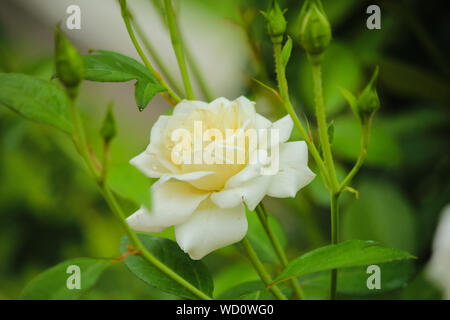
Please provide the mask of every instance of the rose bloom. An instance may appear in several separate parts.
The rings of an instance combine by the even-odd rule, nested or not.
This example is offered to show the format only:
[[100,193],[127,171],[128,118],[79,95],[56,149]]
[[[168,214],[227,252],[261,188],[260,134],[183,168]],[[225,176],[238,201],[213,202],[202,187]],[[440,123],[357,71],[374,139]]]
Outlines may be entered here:
[[[307,147],[304,141],[287,142],[293,127],[292,119],[287,116],[273,123],[256,112],[254,103],[243,97],[231,101],[224,98],[219,98],[210,103],[184,100],[176,106],[172,116],[160,116],[151,131],[150,144],[144,152],[134,158],[129,162],[149,177],[160,179],[151,186],[152,198],[152,211],[143,206],[126,220],[134,230],[153,233],[162,231],[169,227],[174,226],[177,244],[194,259],[200,259],[215,250],[242,240],[248,229],[245,205],[252,211],[266,195],[279,198],[294,197],[298,190],[310,183],[315,175],[307,166],[308,156]],[[173,152],[177,144],[173,137],[174,131],[182,129],[194,136],[195,123],[201,122],[203,131],[213,128],[223,133],[223,141],[214,141],[225,146],[229,143],[225,133],[227,129],[237,130],[242,134],[251,129],[257,132],[264,130],[277,130],[276,140],[268,143],[245,143],[243,152],[245,156],[244,162],[203,163],[174,161]],[[262,168],[276,157],[278,161],[276,171],[269,174],[263,174]],[[202,146],[206,148],[208,144],[203,142]]]
[[429,276],[432,281],[443,290],[444,295],[444,299],[450,300],[450,205],[447,205],[444,209],[438,226],[435,235],[432,249],[433,253],[429,264],[428,273]]

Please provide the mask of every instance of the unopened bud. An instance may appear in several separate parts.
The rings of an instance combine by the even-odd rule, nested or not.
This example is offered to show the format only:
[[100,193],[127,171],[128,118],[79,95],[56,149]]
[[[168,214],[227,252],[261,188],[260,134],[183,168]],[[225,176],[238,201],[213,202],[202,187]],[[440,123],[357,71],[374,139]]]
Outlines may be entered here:
[[284,12],[280,8],[277,0],[272,0],[268,9],[267,12],[261,12],[266,20],[266,25],[267,31],[269,35],[274,43],[281,43],[283,39],[283,35],[285,32],[287,23],[284,17]]
[[82,57],[77,50],[63,34],[58,26],[56,26],[54,39],[55,45],[55,57],[56,75],[64,86],[69,90],[76,89],[85,76],[85,65]]
[[116,136],[117,132],[116,123],[114,115],[112,109],[112,104],[108,105],[108,109],[103,122],[100,133],[105,142],[109,142],[111,140]]
[[378,95],[376,89],[376,83],[378,76],[379,68],[377,66],[371,79],[368,84],[362,92],[358,98],[357,103],[357,107],[360,115],[362,119],[372,116],[380,107],[380,103]]
[[327,17],[319,0],[306,0],[302,8],[300,19],[301,22],[299,35],[301,44],[307,53],[311,55],[319,55],[323,53],[330,43],[332,35],[331,31],[331,27]]

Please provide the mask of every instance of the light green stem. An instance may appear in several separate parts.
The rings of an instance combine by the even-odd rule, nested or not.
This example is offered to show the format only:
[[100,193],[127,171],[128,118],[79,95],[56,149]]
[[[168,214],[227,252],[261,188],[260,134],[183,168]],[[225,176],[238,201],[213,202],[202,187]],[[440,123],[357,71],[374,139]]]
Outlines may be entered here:
[[[265,269],[262,263],[259,259],[256,253],[248,240],[245,236],[241,243],[242,245],[247,254],[247,255],[255,269],[258,273],[261,279],[266,286],[268,286],[272,283],[272,279]],[[284,294],[280,290],[276,285],[273,285],[268,288],[278,300],[288,300]]]
[[[287,266],[289,262],[283,249],[281,245],[273,231],[268,222],[268,215],[262,202],[256,207],[256,212],[259,219],[273,247],[283,267]],[[305,298],[303,291],[300,286],[296,278],[289,280],[292,286],[298,299],[302,300]]]
[[[320,60],[316,57],[308,56],[312,69],[312,73],[314,88],[314,93],[315,107],[319,136],[326,167],[328,171],[328,175],[330,183],[330,189],[331,225],[331,243],[336,245],[339,241],[339,230],[340,226],[339,221],[339,206],[338,202],[340,185],[337,179],[330,143],[328,133],[328,126],[326,118],[322,84],[322,74]],[[331,272],[330,298],[335,300],[337,285],[337,269],[333,269]]]
[[316,147],[312,141],[311,138],[304,128],[295,111],[292,105],[289,97],[288,88],[285,72],[284,68],[281,61],[281,43],[273,43],[274,50],[275,64],[279,91],[283,101],[283,105],[288,114],[290,115],[296,127],[299,131],[301,136],[307,144],[309,151],[313,157],[321,173],[324,178],[325,185],[329,185],[329,179],[328,172],[322,159]]
[[314,89],[314,95],[315,107],[318,129],[320,142],[322,147],[322,151],[324,156],[325,165],[328,171],[328,175],[330,184],[330,188],[332,192],[336,192],[339,188],[339,184],[336,177],[335,168],[330,145],[328,133],[328,126],[326,118],[325,108],[324,104],[322,84],[322,76],[321,67],[320,63],[315,63],[311,63],[313,79]]
[[[211,92],[210,88],[209,88],[197,63],[192,53],[187,46],[184,38],[182,32],[180,32],[179,36],[182,43],[183,49],[185,53],[187,62],[191,68],[192,74],[197,82],[202,93],[207,100],[208,101],[212,101],[214,97]],[[152,0],[150,1],[156,10],[159,14],[163,21],[165,21],[164,12],[158,5],[156,0]]]
[[99,179],[99,174],[93,163],[89,153],[87,144],[84,138],[84,133],[77,106],[76,108],[75,98],[72,98],[70,105],[70,111],[73,123],[74,123],[73,140],[79,153],[85,161],[95,179],[100,190],[110,208],[124,229],[135,249],[138,250],[141,257],[164,274],[185,288],[194,295],[200,299],[207,300],[213,299],[187,281],[166,265],[150,253],[143,245],[133,230],[129,226],[125,219],[125,216],[121,208],[103,179]]
[[166,89],[168,93],[176,102],[180,102],[181,98],[171,89],[161,76],[153,67],[149,60],[148,60],[135,36],[134,32],[129,19],[129,15],[126,6],[126,1],[124,0],[123,1],[119,1],[121,6],[121,12],[123,20],[130,38],[138,54],[146,66],[149,70],[157,79],[162,86]]
[[166,16],[172,44],[177,60],[184,85],[186,93],[186,95],[189,100],[195,100],[195,96],[190,80],[189,75],[184,56],[182,42],[181,42],[178,34],[177,27],[173,10],[172,4],[172,0],[164,0]]
[[366,123],[362,127],[361,144],[361,148],[356,162],[354,166],[342,182],[339,188],[339,193],[341,193],[350,183],[359,170],[363,164],[367,154],[367,150],[369,141],[372,118],[371,116]]
[[99,181],[100,174],[94,164],[90,156],[82,123],[81,119],[76,103],[76,97],[72,95],[69,99],[69,111],[73,125],[72,139],[78,152],[85,162],[88,168],[89,172],[96,181]]
[[167,66],[163,61],[162,57],[158,53],[156,49],[147,37],[144,31],[140,25],[136,20],[131,18],[131,21],[135,29],[137,34],[141,40],[145,48],[153,59],[155,63],[159,68],[164,77],[168,80],[169,84],[178,92],[182,92],[182,89],[177,81],[170,72]]
[[[339,204],[338,202],[339,198],[339,194],[332,194],[330,199],[331,205],[331,244],[337,244],[339,241]],[[337,269],[333,269],[331,272],[331,282],[330,297],[333,301],[336,297],[337,283]]]

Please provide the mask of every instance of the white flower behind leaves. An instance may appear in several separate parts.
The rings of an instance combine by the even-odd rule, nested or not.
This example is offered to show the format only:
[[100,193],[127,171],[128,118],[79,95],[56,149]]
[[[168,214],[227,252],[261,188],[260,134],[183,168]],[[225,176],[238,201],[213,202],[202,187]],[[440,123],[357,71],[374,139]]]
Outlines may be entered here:
[[450,300],[450,204],[444,208],[438,227],[435,234],[432,251],[432,256],[429,264],[428,273],[430,278],[437,286],[443,290],[444,295],[444,299]]
[[[160,116],[151,131],[150,144],[144,152],[129,161],[150,178],[160,178],[151,188],[153,202],[151,212],[143,206],[126,220],[134,230],[146,232],[160,232],[169,227],[174,225],[176,238],[180,247],[194,259],[200,259],[212,251],[240,241],[247,232],[247,222],[245,212],[245,204],[252,211],[266,195],[277,197],[294,197],[298,190],[310,183],[316,175],[307,167],[308,156],[307,147],[304,141],[287,142],[293,127],[292,119],[287,116],[273,123],[255,112],[254,103],[243,97],[231,101],[221,97],[208,104],[200,101],[182,101],[176,106],[172,116]],[[266,144],[257,144],[253,149],[247,141],[244,146],[245,162],[203,163],[178,163],[173,161],[172,151],[176,144],[172,139],[174,130],[185,129],[194,135],[194,123],[201,121],[204,130],[214,128],[223,133],[224,141],[214,141],[226,145],[226,129],[239,130],[235,132],[246,132],[251,129],[257,131],[276,129],[278,135],[276,140]],[[271,174],[264,174],[262,169],[274,161],[275,155],[278,161],[276,171]]]

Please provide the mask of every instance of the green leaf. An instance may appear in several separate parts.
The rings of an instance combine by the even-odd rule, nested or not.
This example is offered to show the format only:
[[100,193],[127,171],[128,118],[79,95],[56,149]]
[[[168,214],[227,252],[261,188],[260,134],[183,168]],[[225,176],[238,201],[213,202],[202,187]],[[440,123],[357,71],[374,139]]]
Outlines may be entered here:
[[43,80],[32,76],[14,73],[0,73],[0,104],[9,108],[28,119],[50,125],[68,133],[72,133],[72,125],[68,110],[68,100],[63,90],[52,82]]
[[[96,282],[106,268],[111,264],[111,260],[107,259],[83,258],[78,258],[63,262],[45,271],[32,280],[23,291],[21,295],[22,299],[31,300],[29,299],[38,300],[65,300],[76,299],[83,293],[90,289]],[[73,265],[80,267],[80,289],[68,289],[67,284],[68,279],[73,275],[73,271],[68,273],[68,267]]]
[[[168,239],[140,234],[138,237],[149,252],[171,269],[200,290],[206,294],[212,296],[213,290],[213,281],[208,270],[202,261],[193,260],[185,253],[184,253],[174,241]],[[134,255],[126,258],[125,263],[132,273],[150,285],[172,294],[186,298],[197,299],[194,295],[176,282],[165,275],[147,262],[140,256]],[[128,252],[127,247],[130,243],[127,237],[123,236],[121,243],[121,254]]]
[[84,58],[86,66],[86,80],[102,82],[124,82],[132,80],[137,80],[135,84],[135,99],[140,112],[145,108],[155,95],[166,90],[158,81],[152,73],[142,64],[136,60],[122,54],[110,51],[98,50],[95,54],[85,55]]
[[301,256],[290,262],[274,281],[276,283],[280,282],[303,275],[316,272],[334,269],[369,265],[406,259],[411,259],[415,257],[410,254],[397,249],[382,247],[380,244],[373,241],[352,240],[340,243],[336,245],[330,245],[313,250]]
[[245,282],[238,285],[229,289],[217,297],[216,299],[223,300],[234,300],[238,299],[243,300],[272,300],[276,299],[272,294],[266,287],[263,282],[259,281],[252,281],[248,282]]
[[[278,257],[270,241],[255,212],[252,212],[247,209],[247,213],[248,227],[247,237],[252,245],[261,261],[268,263],[276,264],[280,264]],[[279,223],[274,217],[269,214],[267,218],[269,225],[283,248],[287,247],[286,246],[286,237],[284,233],[283,229]]]
[[340,90],[342,94],[349,104],[350,107],[353,113],[357,119],[361,120],[358,110],[357,102],[357,98],[351,92],[344,88],[340,88]]
[[[338,280],[337,291],[342,294],[361,295],[368,295],[377,294],[394,290],[401,288],[407,285],[409,281],[413,278],[415,271],[414,263],[410,260],[403,260],[379,264],[381,275],[381,289],[369,290],[367,286],[367,279],[371,275],[367,273],[367,266],[362,266],[350,268],[346,268],[339,271],[338,276]],[[300,283],[306,292],[311,288],[323,289],[329,293],[331,275],[329,271],[323,271],[299,277]]]
[[288,38],[284,46],[283,47],[281,54],[281,63],[284,69],[285,68],[286,68],[288,62],[292,51],[292,40],[290,36],[288,36]]
[[107,182],[114,192],[115,192],[121,196],[132,201],[139,206],[144,205],[149,209],[151,209],[151,195],[150,188],[152,184],[152,180],[146,176],[133,166],[128,163],[112,165],[108,171]]

